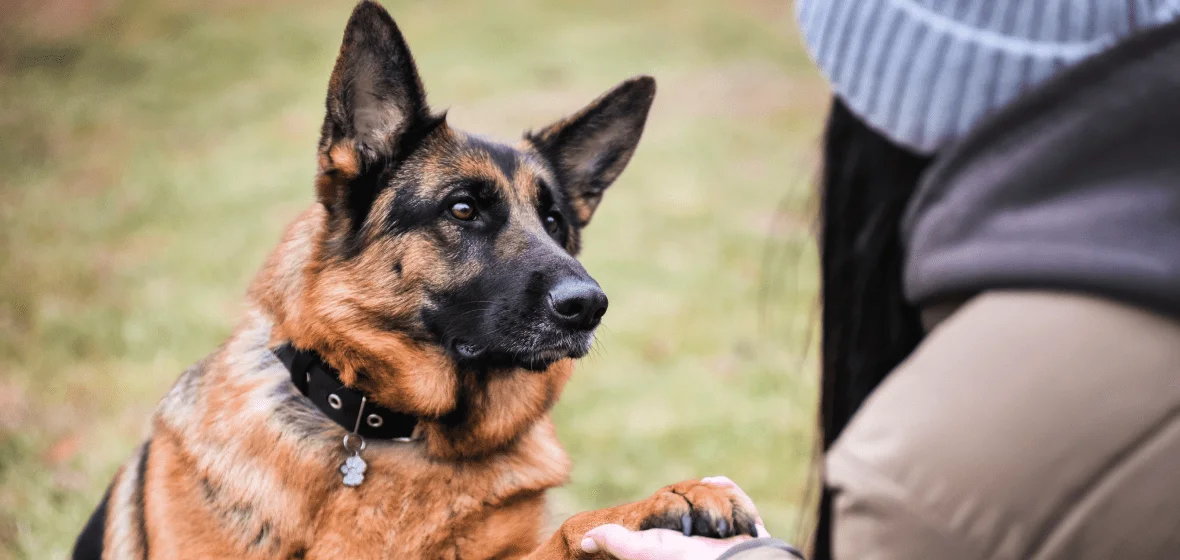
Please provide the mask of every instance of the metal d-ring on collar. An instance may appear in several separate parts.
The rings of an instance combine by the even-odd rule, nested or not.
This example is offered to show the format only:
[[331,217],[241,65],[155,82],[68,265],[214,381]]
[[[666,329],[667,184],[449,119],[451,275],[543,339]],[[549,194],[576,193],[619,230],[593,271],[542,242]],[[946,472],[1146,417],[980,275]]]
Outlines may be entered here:
[[315,352],[296,349],[289,342],[275,349],[274,353],[290,372],[292,384],[326,416],[352,434],[367,439],[390,440],[398,442],[411,442],[416,440],[419,426],[417,417],[391,410],[371,402],[364,393],[344,385],[334,370]]
[[[366,396],[362,395],[360,404],[352,432],[352,434],[359,435],[359,431],[361,427],[362,416],[366,425],[374,429],[381,428],[384,424],[384,417],[378,413],[371,413],[365,416],[365,407],[368,402]],[[407,442],[414,440],[413,433],[411,436],[403,437],[397,437],[391,438],[395,441]],[[333,398],[338,402],[340,401],[339,397],[334,393],[329,396],[330,405]]]

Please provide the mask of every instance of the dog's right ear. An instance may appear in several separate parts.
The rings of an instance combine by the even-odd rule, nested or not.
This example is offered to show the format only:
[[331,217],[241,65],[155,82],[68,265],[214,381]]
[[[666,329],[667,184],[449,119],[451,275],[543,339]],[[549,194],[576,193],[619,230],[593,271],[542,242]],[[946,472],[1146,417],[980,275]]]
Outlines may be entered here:
[[389,13],[376,2],[362,0],[353,11],[345,29],[343,42],[330,80],[319,152],[318,198],[330,212],[342,207],[353,212],[353,223],[361,222],[380,186],[371,181],[357,181],[377,165],[402,159],[413,149],[413,136],[425,134],[442,120],[430,113],[416,66],[404,38]]

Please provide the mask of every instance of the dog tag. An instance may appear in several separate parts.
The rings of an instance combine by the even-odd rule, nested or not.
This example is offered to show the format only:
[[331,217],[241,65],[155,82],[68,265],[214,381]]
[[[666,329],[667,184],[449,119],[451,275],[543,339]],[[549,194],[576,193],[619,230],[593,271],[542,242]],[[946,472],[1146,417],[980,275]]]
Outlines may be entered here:
[[349,456],[340,469],[343,475],[343,485],[351,487],[357,487],[363,482],[364,478],[363,474],[367,468],[367,463],[358,455]]
[[340,470],[343,475],[343,485],[350,487],[357,487],[363,482],[367,464],[360,456],[360,452],[364,450],[366,445],[365,439],[354,432],[346,435],[344,438],[343,445],[345,450],[352,453],[340,468]]

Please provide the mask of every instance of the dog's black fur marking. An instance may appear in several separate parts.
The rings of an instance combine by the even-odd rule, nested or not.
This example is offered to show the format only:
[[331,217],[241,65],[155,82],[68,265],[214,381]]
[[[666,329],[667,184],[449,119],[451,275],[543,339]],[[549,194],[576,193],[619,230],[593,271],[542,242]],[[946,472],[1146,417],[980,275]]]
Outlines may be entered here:
[[149,463],[152,439],[148,438],[144,443],[142,453],[136,468],[136,477],[133,501],[141,542],[141,550],[144,558],[150,558],[148,536],[146,525],[145,496],[146,475]]
[[423,227],[435,222],[441,217],[441,211],[437,202],[426,197],[420,196],[413,185],[403,185],[398,187],[382,228],[383,235],[398,236]]
[[104,546],[105,530],[108,506],[112,488],[108,487],[100,503],[89,519],[76,541],[72,555],[72,560],[101,560]]
[[[257,535],[250,545],[250,548],[261,548],[269,539],[272,528],[269,521],[264,521],[261,526]],[[276,537],[272,543],[271,541],[271,549],[282,543],[277,538]]]
[[551,236],[570,253],[575,253],[576,249],[569,246],[571,221],[575,214],[566,197],[557,192],[543,180],[538,183],[538,214],[541,218],[544,226],[547,215],[551,212],[556,212],[560,218],[559,229],[555,232],[550,232]]
[[510,182],[515,175],[519,166],[518,152],[512,148],[503,144],[496,142],[488,141],[478,137],[471,137],[470,141],[474,148],[482,149]]

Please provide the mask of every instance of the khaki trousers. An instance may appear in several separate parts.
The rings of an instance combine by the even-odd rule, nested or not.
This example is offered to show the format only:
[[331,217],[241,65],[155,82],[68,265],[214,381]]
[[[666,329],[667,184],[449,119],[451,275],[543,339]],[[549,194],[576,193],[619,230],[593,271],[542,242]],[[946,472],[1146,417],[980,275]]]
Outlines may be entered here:
[[933,559],[1178,559],[1180,550],[1180,322],[1103,299],[1046,292],[989,292],[971,299],[937,323],[914,354],[882,383],[860,410],[826,457],[828,482],[835,488],[834,551],[840,560]]

